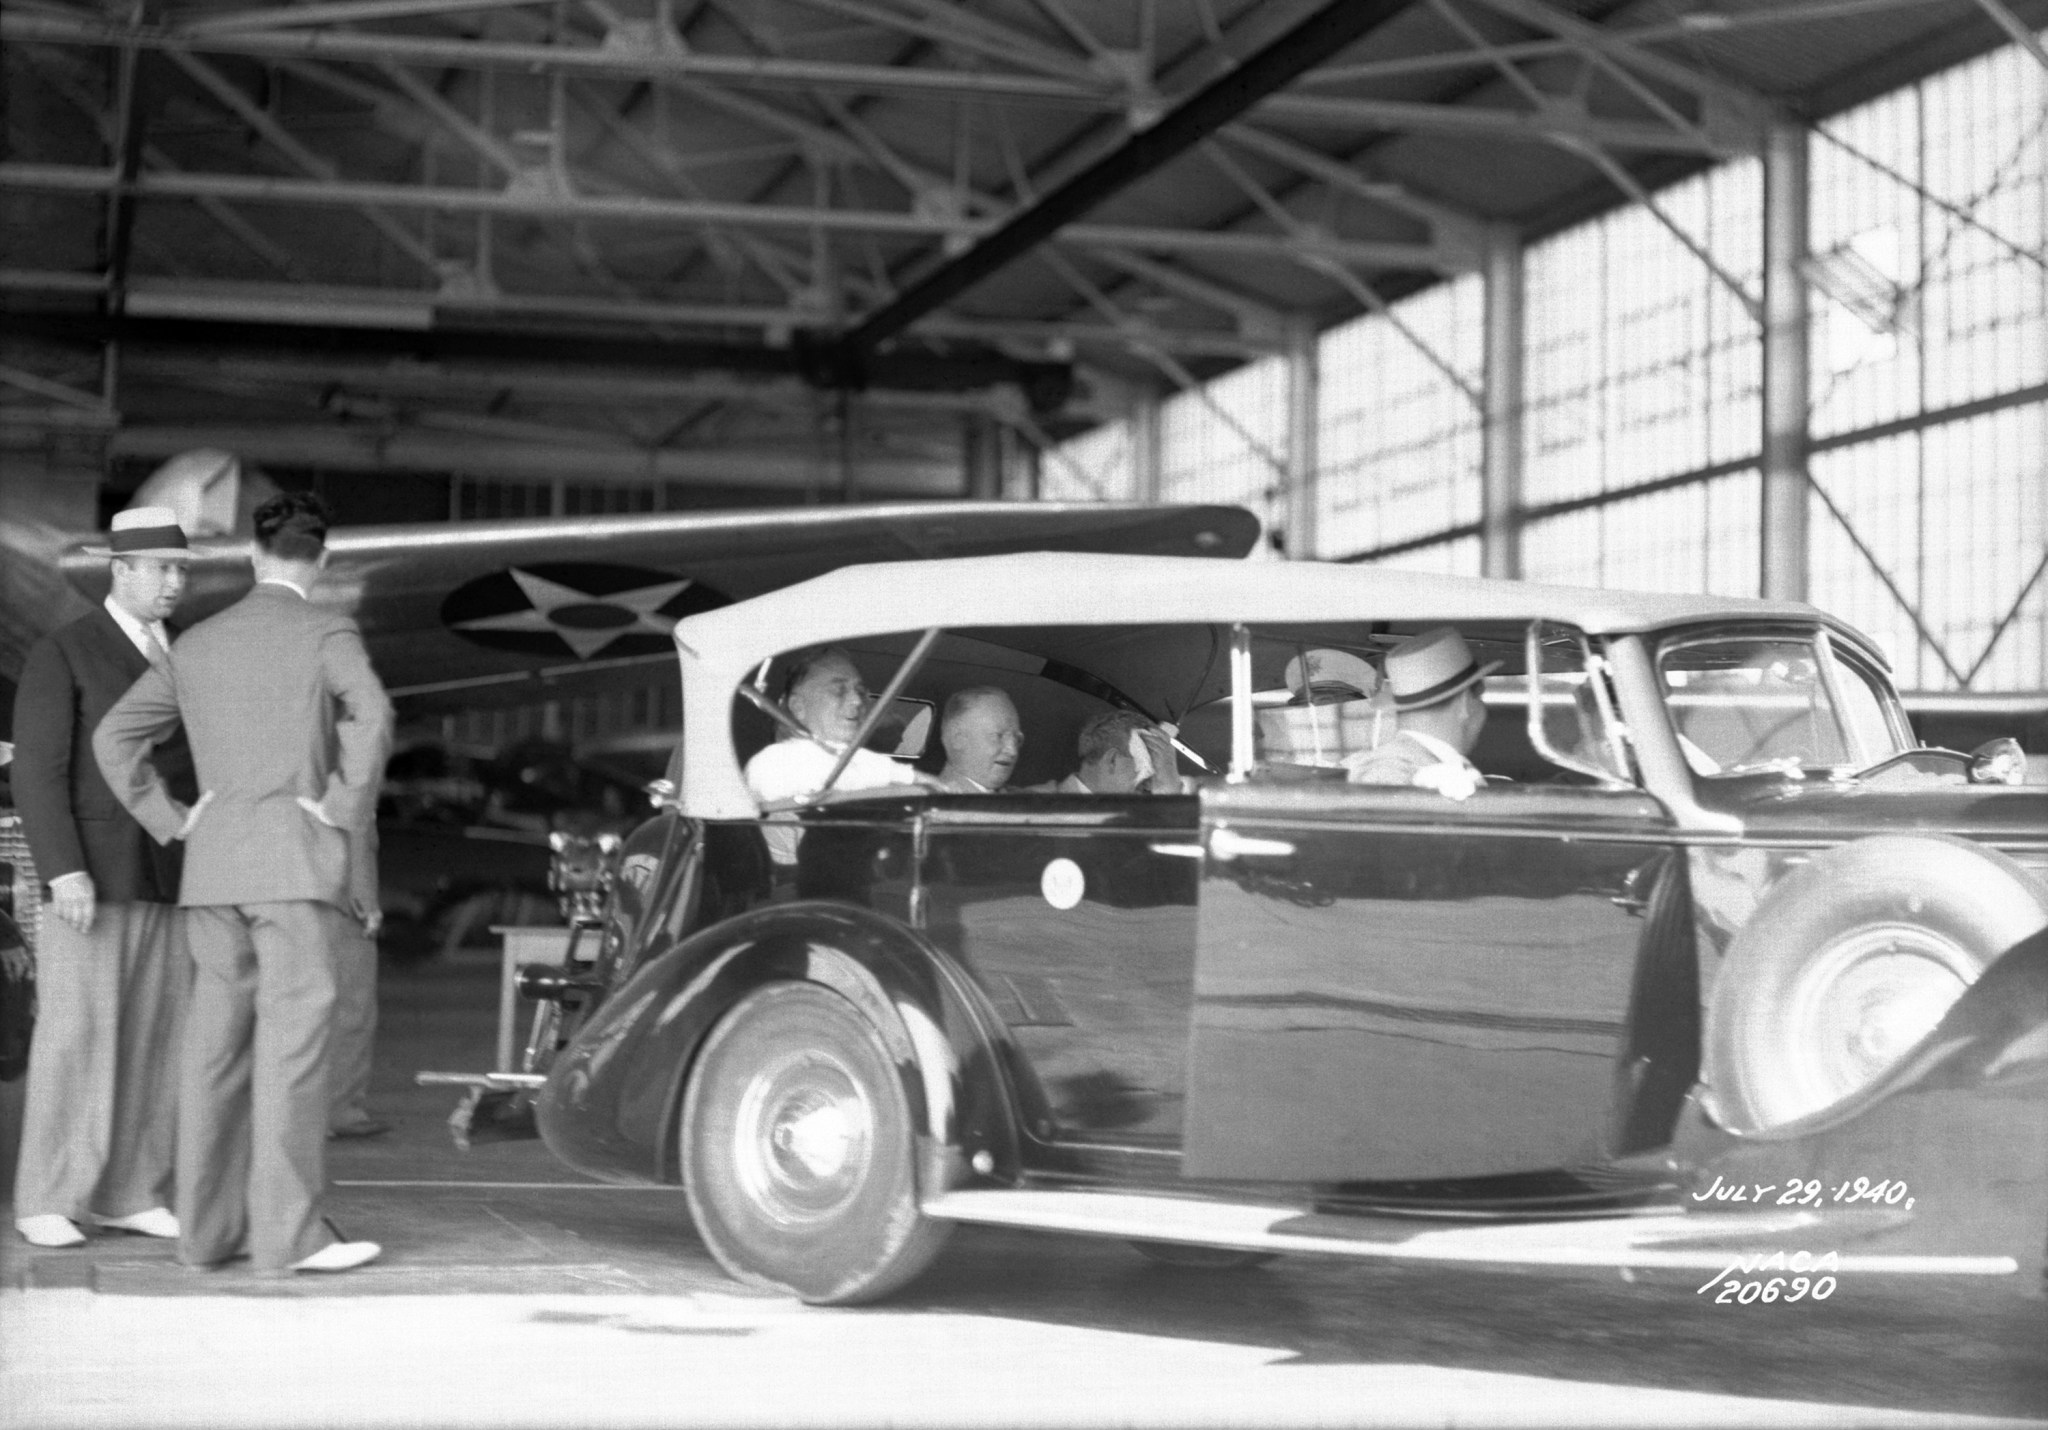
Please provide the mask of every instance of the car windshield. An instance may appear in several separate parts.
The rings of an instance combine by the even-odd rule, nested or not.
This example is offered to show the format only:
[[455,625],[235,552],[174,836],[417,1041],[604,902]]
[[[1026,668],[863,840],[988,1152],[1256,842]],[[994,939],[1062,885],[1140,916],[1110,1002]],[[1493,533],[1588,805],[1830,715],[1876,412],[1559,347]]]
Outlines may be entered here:
[[1825,635],[1771,633],[1695,637],[1668,643],[1659,654],[1659,670],[1680,747],[1697,775],[1736,775],[1766,770],[1861,769],[1906,749],[1905,723],[1887,682],[1874,670],[1845,656]]

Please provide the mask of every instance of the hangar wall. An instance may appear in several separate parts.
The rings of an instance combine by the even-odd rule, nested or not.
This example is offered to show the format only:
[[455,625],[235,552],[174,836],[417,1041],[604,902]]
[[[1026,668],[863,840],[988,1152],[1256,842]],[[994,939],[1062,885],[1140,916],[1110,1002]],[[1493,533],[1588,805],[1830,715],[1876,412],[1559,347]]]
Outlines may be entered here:
[[[2015,45],[1817,122],[1807,133],[1807,597],[1867,629],[1886,646],[1904,688],[2007,690],[2048,688],[2048,111],[2048,69]],[[1740,158],[1522,251],[1518,553],[1523,576],[1576,583],[1755,595],[1763,582],[1761,291],[1764,273],[1764,163]],[[1473,574],[1482,570],[1487,292],[1483,276],[1470,274],[1320,335],[1310,347],[1318,412],[1306,503],[1290,481],[1287,394],[1301,363],[1279,353],[1066,443],[1044,466],[1044,496],[1240,501],[1261,512],[1289,553]]]

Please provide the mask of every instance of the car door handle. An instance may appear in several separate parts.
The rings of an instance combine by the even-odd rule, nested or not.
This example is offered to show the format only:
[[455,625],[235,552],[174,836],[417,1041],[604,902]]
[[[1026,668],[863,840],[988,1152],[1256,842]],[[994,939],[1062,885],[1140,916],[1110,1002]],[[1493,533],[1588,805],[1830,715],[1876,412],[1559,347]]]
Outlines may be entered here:
[[1200,859],[1204,856],[1204,848],[1198,843],[1176,842],[1155,842],[1148,845],[1150,852],[1160,855],[1185,858]]
[[1220,862],[1228,862],[1243,857],[1285,857],[1294,855],[1297,847],[1289,841],[1242,835],[1227,827],[1218,827],[1209,835],[1208,850],[1210,856]]

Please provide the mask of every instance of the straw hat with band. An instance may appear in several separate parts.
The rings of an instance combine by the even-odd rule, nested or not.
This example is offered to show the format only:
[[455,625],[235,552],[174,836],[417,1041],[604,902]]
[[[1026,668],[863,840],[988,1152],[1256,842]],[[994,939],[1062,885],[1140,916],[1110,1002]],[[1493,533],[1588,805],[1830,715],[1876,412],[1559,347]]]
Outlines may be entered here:
[[1416,710],[1446,702],[1503,665],[1499,659],[1480,666],[1457,630],[1446,625],[1426,631],[1391,649],[1385,659],[1386,680],[1397,710]]
[[184,532],[171,509],[160,507],[139,507],[116,513],[112,519],[108,544],[103,547],[86,548],[88,554],[101,557],[144,556],[187,561],[193,557]]

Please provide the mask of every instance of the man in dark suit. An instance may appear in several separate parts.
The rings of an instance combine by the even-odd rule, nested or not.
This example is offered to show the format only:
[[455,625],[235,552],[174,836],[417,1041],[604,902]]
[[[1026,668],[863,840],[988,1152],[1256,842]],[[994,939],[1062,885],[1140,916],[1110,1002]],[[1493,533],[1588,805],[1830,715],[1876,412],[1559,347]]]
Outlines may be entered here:
[[[81,1244],[87,1224],[164,1237],[179,1235],[169,1200],[176,1108],[173,1065],[189,973],[178,909],[179,850],[157,846],[115,798],[94,759],[90,741],[101,718],[139,677],[169,658],[167,620],[183,592],[190,551],[172,512],[157,507],[117,514],[110,537],[111,591],[102,606],[45,637],[29,652],[16,696],[14,795],[36,869],[50,896],[37,937],[39,1015],[32,1048],[14,1203],[17,1229],[32,1244],[48,1248]],[[189,798],[189,755],[173,720],[137,757]]]
[[[376,1242],[338,1240],[322,1218],[329,1093],[329,1049],[347,921],[372,917],[351,895],[351,846],[369,825],[390,736],[392,710],[353,621],[309,599],[325,560],[326,506],[310,494],[288,492],[255,511],[254,588],[244,599],[183,635],[165,671],[151,670],[105,716],[94,749],[115,794],[159,841],[186,841],[181,896],[195,971],[181,1076],[178,1162],[179,1259],[195,1267],[214,1267],[246,1251],[258,1274],[348,1270],[376,1257]],[[190,806],[172,797],[143,757],[148,745],[183,718],[201,792]]]

